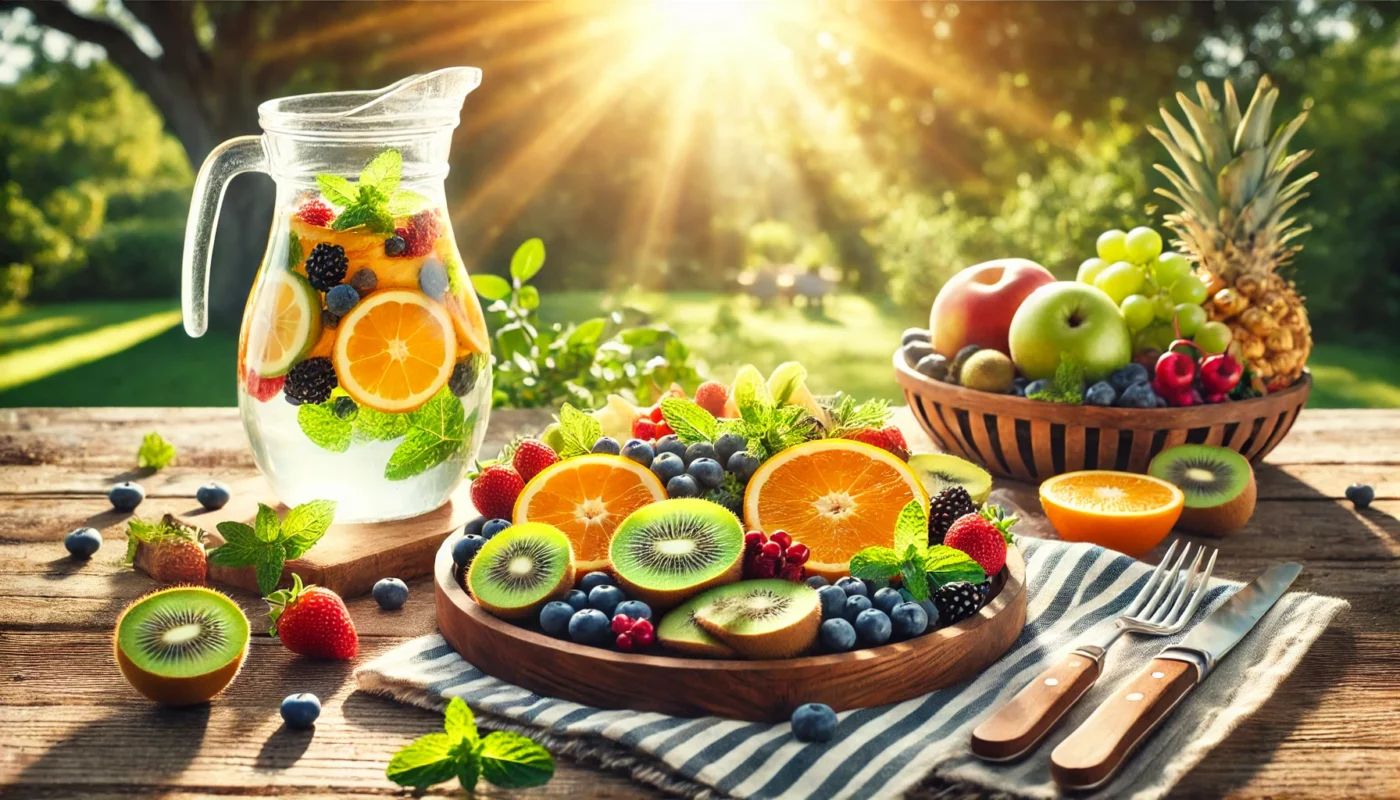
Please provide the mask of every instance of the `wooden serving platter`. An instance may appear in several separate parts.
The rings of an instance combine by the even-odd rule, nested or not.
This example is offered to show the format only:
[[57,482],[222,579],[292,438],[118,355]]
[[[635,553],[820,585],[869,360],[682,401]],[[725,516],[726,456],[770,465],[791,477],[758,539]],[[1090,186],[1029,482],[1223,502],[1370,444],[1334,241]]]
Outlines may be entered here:
[[490,675],[544,696],[560,698],[599,708],[628,709],[689,717],[712,715],[735,719],[775,722],[787,720],[798,705],[820,701],[839,711],[900,702],[958,682],[980,671],[1002,655],[1024,628],[1027,604],[1024,563],[1017,548],[1010,548],[1006,566],[994,580],[992,599],[975,617],[912,640],[848,653],[769,661],[719,660],[632,654],[580,645],[498,619],[480,608],[462,587],[451,554],[454,534],[438,550],[435,567],[437,625],[443,637],[469,662]]

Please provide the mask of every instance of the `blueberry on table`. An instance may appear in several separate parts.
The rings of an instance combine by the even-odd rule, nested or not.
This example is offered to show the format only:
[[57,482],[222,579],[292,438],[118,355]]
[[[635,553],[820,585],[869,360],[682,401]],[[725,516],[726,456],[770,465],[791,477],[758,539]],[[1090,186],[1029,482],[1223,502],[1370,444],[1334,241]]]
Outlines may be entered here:
[[720,487],[724,479],[724,471],[717,460],[706,457],[701,457],[692,461],[687,469],[687,474],[693,478],[701,488],[712,490]]
[[688,446],[685,451],[684,458],[685,463],[689,465],[696,460],[702,458],[715,459],[717,454],[713,444],[706,442],[697,442]]
[[747,447],[747,441],[738,434],[730,432],[721,435],[714,441],[715,460],[726,466],[733,454],[745,451]]
[[372,593],[373,597],[382,610],[398,610],[403,606],[408,598],[409,592],[408,588],[402,580],[397,578],[385,578],[380,580],[373,586]]
[[840,586],[823,586],[817,590],[821,607],[822,619],[840,618],[844,612],[847,595]]
[[878,590],[872,596],[872,603],[874,607],[887,614],[888,614],[898,605],[903,602],[903,598],[897,590],[887,587]]
[[921,605],[911,602],[902,602],[894,607],[890,614],[893,636],[898,639],[906,639],[915,637],[924,633],[928,627],[929,618],[927,613]]
[[144,488],[139,484],[129,481],[116,484],[109,492],[109,500],[114,509],[120,511],[131,511],[137,508],[145,498]]
[[656,454],[648,442],[638,439],[631,439],[622,447],[621,455],[645,467],[651,467]]
[[606,614],[609,619],[615,614],[617,606],[626,599],[621,589],[613,585],[600,585],[588,592],[589,606]]
[[838,580],[835,585],[840,588],[849,596],[860,595],[864,596],[869,594],[869,590],[864,582],[854,577],[846,576]]
[[319,699],[315,694],[307,693],[298,693],[286,697],[281,703],[280,712],[284,721],[290,728],[299,729],[306,729],[312,727],[321,713],[321,704]]
[[1373,487],[1363,484],[1352,484],[1347,487],[1345,491],[1346,498],[1351,501],[1356,509],[1364,509],[1370,506],[1375,497],[1375,493]]
[[510,520],[499,518],[489,519],[483,526],[481,535],[483,539],[489,540],[498,534],[511,526]]
[[614,610],[614,615],[624,615],[633,620],[644,619],[651,620],[653,615],[651,608],[645,602],[638,600],[624,600],[618,604]]
[[64,546],[74,558],[85,559],[89,558],[99,550],[102,544],[102,538],[100,532],[90,527],[77,528],[64,537]]
[[485,543],[485,539],[477,534],[469,534],[464,536],[454,544],[452,553],[455,566],[466,569]]
[[834,618],[825,620],[819,628],[819,639],[823,649],[829,652],[847,652],[854,648],[857,640],[857,634],[853,625],[845,619]]
[[592,453],[596,454],[619,455],[621,452],[621,448],[618,442],[613,438],[604,436],[598,439],[593,445],[591,449]]
[[667,484],[672,479],[685,473],[685,464],[679,456],[671,452],[658,452],[650,467],[652,471],[663,484]]
[[196,499],[206,510],[216,510],[225,506],[229,501],[231,496],[228,487],[221,483],[215,482],[210,482],[198,487],[196,494]]
[[577,609],[567,602],[553,601],[546,604],[541,610],[539,620],[542,630],[548,635],[562,638],[568,635],[569,624]]
[[611,618],[602,611],[594,608],[590,608],[576,612],[569,621],[567,628],[570,639],[580,644],[599,646],[605,646],[611,643],[614,638],[611,628]]
[[586,593],[580,590],[576,589],[570,591],[565,597],[564,602],[571,606],[575,611],[585,609],[588,603],[588,597]]
[[855,623],[861,613],[872,608],[872,604],[870,599],[863,595],[849,595],[846,600],[842,613],[842,617],[853,624]]
[[671,478],[666,485],[667,494],[669,498],[688,498],[697,497],[700,493],[699,485],[693,477],[684,474]]
[[838,720],[832,708],[824,704],[816,703],[810,703],[797,707],[791,718],[791,725],[794,737],[800,742],[828,742],[834,737]]
[[610,573],[600,571],[596,571],[585,574],[579,581],[578,586],[584,593],[588,593],[598,586],[607,585],[614,585],[615,581]]

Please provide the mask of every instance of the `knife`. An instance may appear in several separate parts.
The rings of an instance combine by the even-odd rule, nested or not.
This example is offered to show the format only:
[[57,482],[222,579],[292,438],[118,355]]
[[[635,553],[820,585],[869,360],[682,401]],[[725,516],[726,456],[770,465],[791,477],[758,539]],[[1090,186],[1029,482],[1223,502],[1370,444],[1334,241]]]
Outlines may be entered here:
[[1185,696],[1206,677],[1286,591],[1302,569],[1298,563],[1286,563],[1272,567],[1237,592],[1202,621],[1180,643],[1163,649],[1145,668],[1107,699],[1051,753],[1051,774],[1056,783],[1066,790],[1094,789],[1109,781],[1123,762]]

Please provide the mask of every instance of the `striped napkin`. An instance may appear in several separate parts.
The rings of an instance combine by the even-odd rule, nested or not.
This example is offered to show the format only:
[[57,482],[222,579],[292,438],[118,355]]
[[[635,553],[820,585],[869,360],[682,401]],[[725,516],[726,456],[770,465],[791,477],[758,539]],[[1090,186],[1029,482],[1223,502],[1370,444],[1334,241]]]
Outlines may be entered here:
[[[713,717],[693,719],[623,710],[602,710],[535,694],[488,676],[462,659],[439,635],[425,636],[402,645],[356,671],[358,688],[430,709],[443,709],[448,697],[463,696],[484,728],[514,730],[533,736],[554,753],[630,773],[634,779],[675,795],[697,798],[894,798],[922,783],[931,788],[977,788],[1024,797],[1058,797],[1049,775],[1049,753],[1107,694],[1176,637],[1124,636],[1110,652],[1102,679],[1059,728],[1028,760],[1012,765],[988,765],[974,759],[969,752],[970,733],[978,722],[1071,648],[1093,627],[1111,625],[1146,581],[1151,568],[1124,555],[1095,546],[1022,538],[1029,594],[1027,626],[1005,655],[982,674],[957,685],[893,705],[842,712],[835,739],[827,744],[802,744],[792,737],[789,725],[744,722]],[[1214,746],[1264,703],[1346,602],[1304,593],[1287,593],[1204,683],[1192,693],[1101,793],[1144,800],[1161,797]],[[1202,619],[1241,584],[1214,579],[1196,618]]]

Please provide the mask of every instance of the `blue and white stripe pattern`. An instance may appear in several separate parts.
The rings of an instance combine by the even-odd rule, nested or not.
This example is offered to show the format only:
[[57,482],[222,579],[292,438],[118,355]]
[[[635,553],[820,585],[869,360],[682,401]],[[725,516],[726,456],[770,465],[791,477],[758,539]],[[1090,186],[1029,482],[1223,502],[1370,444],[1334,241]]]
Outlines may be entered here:
[[[1026,627],[1005,655],[984,672],[960,684],[894,705],[842,712],[835,740],[820,745],[795,741],[788,725],[744,722],[712,717],[691,719],[622,710],[603,710],[540,696],[488,676],[466,662],[438,635],[423,637],[403,645],[356,671],[360,688],[429,708],[441,708],[448,697],[461,696],[481,715],[484,727],[505,727],[533,734],[556,752],[600,755],[605,764],[629,769],[635,778],[683,795],[794,799],[897,798],[931,774],[936,782],[1035,797],[1057,796],[1048,771],[1049,752],[1117,685],[1174,638],[1125,637],[1112,649],[1101,681],[1041,747],[1022,763],[1001,766],[978,763],[969,753],[969,734],[978,721],[1075,645],[1093,626],[1110,625],[1146,581],[1151,568],[1119,553],[1088,545],[1024,538],[1019,543],[1027,565],[1028,611]],[[1113,796],[1160,797],[1240,721],[1264,702],[1344,602],[1302,593],[1290,593],[1191,696],[1103,791]],[[1216,580],[1198,614],[1201,619],[1240,584]]]

